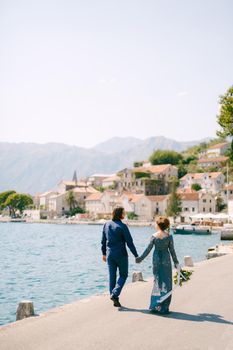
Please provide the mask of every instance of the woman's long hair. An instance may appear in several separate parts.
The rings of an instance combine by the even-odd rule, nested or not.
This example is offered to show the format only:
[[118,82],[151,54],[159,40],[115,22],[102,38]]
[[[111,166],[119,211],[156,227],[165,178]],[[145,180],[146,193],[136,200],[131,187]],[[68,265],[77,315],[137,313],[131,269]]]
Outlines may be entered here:
[[112,215],[112,220],[115,221],[119,221],[121,220],[123,215],[124,209],[123,207],[118,207],[114,209]]

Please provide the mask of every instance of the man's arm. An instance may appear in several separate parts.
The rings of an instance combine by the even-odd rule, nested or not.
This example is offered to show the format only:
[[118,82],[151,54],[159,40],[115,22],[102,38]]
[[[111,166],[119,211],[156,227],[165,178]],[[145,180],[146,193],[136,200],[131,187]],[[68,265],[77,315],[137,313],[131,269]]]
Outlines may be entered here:
[[105,225],[104,225],[102,233],[101,248],[104,262],[105,260],[106,262],[106,243],[107,241],[105,231]]
[[125,241],[128,247],[132,253],[135,257],[135,258],[139,256],[138,255],[135,245],[134,245],[132,237],[128,228],[127,225],[124,224],[123,229],[123,233]]

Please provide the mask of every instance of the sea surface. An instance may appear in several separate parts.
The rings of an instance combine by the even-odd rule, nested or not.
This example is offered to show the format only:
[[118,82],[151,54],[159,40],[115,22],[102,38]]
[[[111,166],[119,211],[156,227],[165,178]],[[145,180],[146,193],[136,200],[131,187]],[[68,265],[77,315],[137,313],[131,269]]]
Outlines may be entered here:
[[[18,223],[0,223],[0,325],[6,324],[15,321],[18,303],[22,300],[28,299],[34,301],[35,313],[38,314],[52,308],[92,295],[107,291],[108,285],[107,265],[102,262],[100,244],[102,229],[102,225],[69,225]],[[204,260],[209,247],[220,242],[220,233],[215,233],[209,236],[182,235],[173,235],[177,254],[181,264],[185,255],[191,255],[194,261]],[[139,254],[143,252],[155,230],[150,227],[131,227],[130,229]],[[128,282],[131,281],[132,272],[139,270],[143,272],[144,277],[152,277],[151,265],[152,253],[139,265],[134,264],[134,258],[130,254],[130,269]]]

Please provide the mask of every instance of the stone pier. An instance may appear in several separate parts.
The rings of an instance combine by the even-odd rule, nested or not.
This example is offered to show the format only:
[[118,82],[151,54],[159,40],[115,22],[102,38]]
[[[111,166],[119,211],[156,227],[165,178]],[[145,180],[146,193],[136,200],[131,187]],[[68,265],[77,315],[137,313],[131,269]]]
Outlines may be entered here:
[[[121,298],[122,308],[114,308],[107,294],[89,298],[47,312],[37,317],[27,318],[0,328],[0,350],[7,350],[127,350],[228,350],[233,350],[233,275],[232,271],[233,261],[233,253],[219,258],[195,264],[190,281],[184,283],[182,287],[175,288],[172,299],[171,312],[167,317],[149,313],[148,308],[153,281],[131,283],[124,288]],[[36,311],[36,300],[34,304]]]

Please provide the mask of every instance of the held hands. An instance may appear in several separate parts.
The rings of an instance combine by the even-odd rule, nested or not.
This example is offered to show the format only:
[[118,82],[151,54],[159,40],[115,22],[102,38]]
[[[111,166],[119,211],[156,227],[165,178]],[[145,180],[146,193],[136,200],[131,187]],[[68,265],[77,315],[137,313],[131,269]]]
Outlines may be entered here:
[[136,263],[140,263],[141,261],[140,257],[136,257],[135,260]]

